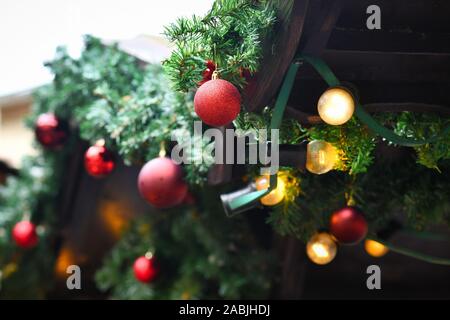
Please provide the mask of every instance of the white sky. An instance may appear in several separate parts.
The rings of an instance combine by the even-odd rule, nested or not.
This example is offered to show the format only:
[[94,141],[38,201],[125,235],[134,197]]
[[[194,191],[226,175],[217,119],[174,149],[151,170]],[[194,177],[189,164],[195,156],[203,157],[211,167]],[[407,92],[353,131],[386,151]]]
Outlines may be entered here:
[[132,38],[141,34],[160,35],[163,30],[163,26],[173,21],[180,16],[189,16],[193,14],[204,14],[211,6],[213,0],[0,0],[0,96],[6,95],[38,86],[51,80],[51,75],[42,65],[44,61],[50,60],[54,56],[55,48],[59,45],[67,45],[71,54],[78,55],[82,46],[82,35],[91,34],[102,38],[118,40]]

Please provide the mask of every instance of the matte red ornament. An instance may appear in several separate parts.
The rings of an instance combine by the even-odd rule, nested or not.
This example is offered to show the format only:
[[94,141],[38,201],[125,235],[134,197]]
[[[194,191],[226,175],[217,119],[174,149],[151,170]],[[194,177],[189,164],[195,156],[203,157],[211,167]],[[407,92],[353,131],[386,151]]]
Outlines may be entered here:
[[85,158],[84,162],[87,173],[92,176],[98,178],[103,177],[111,173],[115,167],[115,163],[114,156],[105,146],[100,144],[96,144],[88,148],[85,154]]
[[63,145],[67,138],[68,132],[68,128],[66,123],[58,118],[52,113],[46,113],[42,114],[37,118],[35,126],[35,132],[36,138],[42,146],[49,148],[55,148],[59,147]]
[[175,206],[182,203],[186,196],[188,189],[187,185],[183,180],[181,167],[174,162],[170,158],[160,157],[147,162],[141,170],[138,179],[138,188],[141,196],[154,206],[158,208],[167,208]]
[[342,244],[355,244],[359,242],[365,238],[367,234],[368,230],[368,225],[363,213],[356,207],[349,206],[341,209],[335,212],[331,215],[330,222],[330,231],[335,238]]
[[17,246],[28,249],[33,247],[37,245],[38,241],[38,237],[36,232],[36,228],[34,224],[28,221],[22,221],[17,223],[14,227],[12,231],[12,236]]
[[149,283],[153,281],[156,277],[158,274],[158,269],[154,257],[148,258],[144,256],[141,256],[134,261],[133,268],[135,278],[141,282],[145,283]]
[[240,111],[241,97],[237,88],[228,81],[220,79],[215,79],[208,81],[199,87],[194,98],[194,103],[195,111],[203,122],[209,125],[218,127],[227,125],[237,117]]

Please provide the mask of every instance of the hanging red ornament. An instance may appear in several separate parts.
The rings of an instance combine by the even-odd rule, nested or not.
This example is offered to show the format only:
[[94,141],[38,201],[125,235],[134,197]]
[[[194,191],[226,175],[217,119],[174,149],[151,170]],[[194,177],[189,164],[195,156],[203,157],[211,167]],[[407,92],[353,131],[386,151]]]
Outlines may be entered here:
[[331,215],[330,222],[330,231],[335,238],[342,244],[355,244],[359,242],[365,238],[367,234],[368,230],[368,225],[366,220],[362,212],[356,207],[349,206],[341,209],[335,212]]
[[206,65],[206,69],[203,71],[202,75],[203,79],[199,82],[199,86],[212,79],[212,76],[215,70],[216,70],[216,66],[214,62],[211,60],[207,60],[205,64]]
[[114,155],[104,146],[104,142],[105,141],[101,140],[94,145],[88,148],[85,153],[85,157],[84,162],[87,173],[92,176],[97,178],[106,176],[112,172],[115,166]]
[[136,259],[133,265],[133,269],[135,277],[138,281],[145,283],[150,283],[155,279],[158,274],[158,268],[156,264],[155,259],[152,255],[147,256],[142,256]]
[[233,121],[238,115],[240,111],[241,97],[237,88],[232,84],[226,80],[218,79],[217,80],[213,74],[213,79],[200,86],[197,91],[194,98],[194,103],[195,111],[203,122],[209,125],[218,127],[226,125]]
[[182,203],[185,198],[188,191],[187,185],[183,180],[181,167],[174,162],[170,158],[162,157],[158,157],[146,163],[139,173],[138,182],[138,188],[141,196],[154,206],[158,208],[166,208],[175,206]]
[[68,134],[67,124],[52,113],[45,113],[38,116],[35,126],[35,131],[36,139],[44,146],[48,148],[56,148],[62,146],[66,139]]
[[206,67],[213,71],[216,69],[216,63],[215,65],[214,61],[210,60],[207,60],[205,64],[206,64]]
[[15,242],[19,247],[28,249],[33,247],[37,245],[38,241],[38,237],[36,232],[36,228],[34,224],[28,221],[21,221],[16,224],[13,228],[12,232],[12,236]]

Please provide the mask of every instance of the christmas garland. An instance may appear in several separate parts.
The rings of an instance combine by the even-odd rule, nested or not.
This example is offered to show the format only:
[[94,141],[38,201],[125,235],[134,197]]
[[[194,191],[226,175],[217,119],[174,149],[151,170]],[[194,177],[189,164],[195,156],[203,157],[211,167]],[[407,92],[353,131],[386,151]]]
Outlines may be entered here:
[[[54,250],[48,236],[61,237],[53,223],[58,215],[56,205],[66,157],[73,151],[77,135],[93,144],[86,152],[86,169],[89,174],[100,178],[110,173],[114,166],[109,154],[116,151],[127,164],[140,164],[159,155],[162,145],[169,151],[172,132],[181,144],[192,132],[191,124],[196,117],[192,105],[192,96],[172,93],[160,66],[152,65],[142,68],[137,60],[122,52],[115,46],[105,46],[97,38],[85,37],[86,48],[79,59],[72,59],[63,48],[58,49],[56,60],[48,64],[55,76],[53,83],[36,92],[33,113],[27,121],[35,129],[42,154],[24,164],[22,176],[16,180],[9,180],[0,197],[0,208],[5,226],[1,236],[6,248],[2,253],[4,288],[2,292],[7,297],[14,296],[13,290],[28,286],[39,291],[39,297],[43,297],[52,287],[54,252],[42,252]],[[190,182],[190,205],[185,204],[158,214],[153,213],[131,224],[117,245],[106,259],[104,267],[98,272],[96,279],[99,288],[109,292],[112,297],[133,299],[142,298],[234,298],[267,297],[272,284],[270,278],[273,268],[273,256],[249,230],[250,226],[245,216],[231,222],[221,213],[219,195],[224,189],[201,188],[209,166],[193,164],[185,167],[185,179]],[[23,248],[23,253],[28,259],[16,260],[18,249],[10,237],[14,223],[21,220],[25,209],[16,207],[16,203],[22,203],[33,212],[32,221],[41,228],[45,225],[45,233],[39,232],[38,247]],[[148,267],[155,271],[152,276],[137,272],[135,260],[149,252],[153,254],[161,271],[156,272],[155,265]],[[31,272],[33,284],[21,275],[31,268],[45,268],[46,272],[39,273]],[[38,179],[30,174],[35,171],[35,161],[44,167],[45,175]],[[71,131],[69,135],[60,136],[59,126],[70,122]],[[48,125],[58,124],[49,135],[42,122]],[[32,298],[38,296],[31,290],[27,290]],[[22,298],[24,293],[18,290],[17,295]],[[99,170],[99,163],[107,170]],[[48,277],[34,278],[44,274]],[[144,262],[153,260],[144,258]]]
[[[441,172],[449,171],[450,139],[444,135],[430,143],[414,146],[417,158],[409,151],[382,141],[355,116],[338,125],[320,124],[306,127],[293,119],[279,117],[270,105],[260,114],[240,112],[240,95],[259,66],[262,50],[258,44],[269,36],[275,20],[275,11],[264,2],[237,0],[216,1],[210,12],[202,18],[181,19],[166,29],[166,36],[175,43],[175,50],[163,67],[152,65],[142,68],[136,59],[122,52],[115,46],[104,46],[98,39],[87,37],[85,50],[79,59],[73,59],[63,49],[59,49],[55,60],[48,65],[55,75],[54,82],[38,91],[29,124],[37,128],[37,138],[44,146],[41,155],[25,163],[25,168],[41,167],[44,174],[38,178],[30,170],[17,179],[10,179],[0,195],[0,228],[1,264],[5,287],[20,288],[26,284],[13,285],[13,280],[21,281],[27,267],[51,270],[52,256],[39,250],[49,250],[47,238],[53,239],[56,196],[63,173],[62,165],[73,148],[78,126],[80,137],[93,145],[93,165],[86,165],[89,175],[107,175],[113,167],[101,172],[91,171],[98,163],[110,165],[104,156],[115,151],[128,164],[144,165],[139,180],[141,194],[151,205],[160,206],[146,183],[149,166],[161,165],[165,158],[159,157],[193,133],[193,122],[199,118],[209,125],[225,125],[231,122],[242,131],[271,128],[276,118],[282,144],[319,143],[336,153],[336,161],[326,174],[314,175],[303,168],[281,168],[273,185],[267,178],[256,175],[258,166],[249,166],[245,183],[252,182],[260,192],[262,204],[272,208],[267,220],[280,235],[290,235],[309,242],[307,252],[316,263],[329,263],[336,253],[336,242],[355,243],[366,237],[386,243],[386,231],[394,220],[400,221],[404,230],[424,230],[436,223],[450,224],[449,182]],[[246,215],[238,215],[229,220],[222,211],[219,195],[243,184],[218,188],[204,187],[210,163],[194,163],[182,167],[196,205],[184,205],[187,187],[181,179],[180,168],[172,164],[179,193],[178,209],[169,209],[164,216],[151,215],[133,223],[105,261],[96,278],[99,288],[110,291],[115,298],[227,298],[266,297],[272,285],[273,257],[253,236]],[[421,139],[441,133],[448,121],[436,116],[410,113],[376,115],[377,122],[406,138]],[[17,254],[17,247],[10,239],[15,223],[23,219],[28,212],[33,223],[47,226],[44,232],[38,230],[40,240],[36,248]],[[51,141],[63,149],[54,150],[39,133],[39,123],[43,114],[47,123],[71,123],[72,133],[63,146],[59,140]],[[402,160],[386,158],[379,148],[402,152]],[[350,215],[354,227],[351,234],[342,230],[342,220]],[[221,101],[207,101],[218,94],[226,94],[228,104],[223,106]],[[31,285],[40,290],[47,287],[34,278]],[[223,124],[222,110],[232,113]],[[155,260],[164,270],[158,273]],[[171,141],[173,132],[178,141]],[[17,203],[23,204],[25,208],[17,208]],[[174,92],[171,86],[183,93]]]
[[244,88],[250,78],[259,68],[259,63],[262,56],[262,48],[259,44],[264,39],[270,35],[275,21],[275,11],[268,1],[226,0],[215,1],[211,9],[204,17],[180,18],[174,23],[166,27],[165,34],[168,40],[172,42],[175,46],[170,58],[164,61],[164,68],[172,83],[175,90],[187,92],[193,90],[206,81],[211,79],[213,71],[218,71],[222,78],[231,82],[240,88]]

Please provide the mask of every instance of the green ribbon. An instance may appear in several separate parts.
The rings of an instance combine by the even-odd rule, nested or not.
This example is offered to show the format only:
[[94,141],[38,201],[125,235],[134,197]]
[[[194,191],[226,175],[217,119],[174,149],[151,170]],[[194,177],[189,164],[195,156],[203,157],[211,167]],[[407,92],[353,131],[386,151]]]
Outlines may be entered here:
[[231,211],[235,211],[237,209],[245,206],[249,206],[249,205],[258,201],[263,197],[269,193],[275,188],[276,188],[277,182],[277,175],[275,174],[270,176],[269,184],[269,188],[267,189],[252,192],[248,194],[239,197],[230,201],[229,206],[231,210]]
[[[298,61],[292,63],[287,72],[284,79],[275,103],[272,115],[270,129],[279,129],[281,125],[286,107],[292,88],[295,82],[296,77],[300,64]],[[277,174],[270,175],[269,188],[264,190],[255,191],[232,200],[229,204],[230,209],[233,211],[239,208],[246,206],[256,202],[277,187]]]
[[371,239],[382,244],[388,248],[392,251],[397,253],[423,261],[434,264],[442,265],[446,266],[450,266],[450,259],[438,257],[433,256],[417,252],[411,249],[406,248],[395,245],[387,241],[379,239]]
[[[371,115],[367,113],[358,101],[354,101],[356,105],[355,110],[355,115],[374,132],[389,141],[399,145],[413,147],[434,142],[444,136],[450,134],[450,125],[446,127],[438,134],[426,139],[417,139],[404,137],[397,134],[393,131],[383,126],[374,119]],[[340,86],[340,82],[326,63],[322,60],[318,58],[305,55],[300,55],[299,58],[307,62],[314,67],[314,68],[330,87]]]

